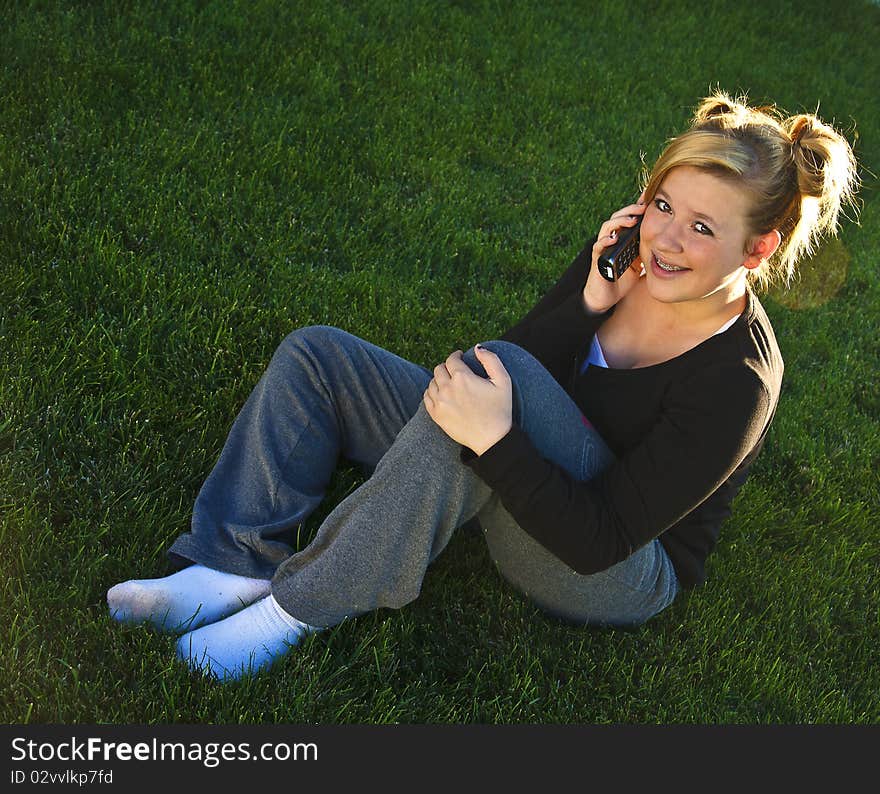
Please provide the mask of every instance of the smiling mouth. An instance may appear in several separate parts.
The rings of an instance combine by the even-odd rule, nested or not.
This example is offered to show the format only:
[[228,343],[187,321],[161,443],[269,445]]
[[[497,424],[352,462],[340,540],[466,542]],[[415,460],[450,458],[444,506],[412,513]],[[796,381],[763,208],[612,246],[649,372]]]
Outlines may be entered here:
[[689,270],[689,268],[673,265],[662,260],[653,252],[652,253],[654,260],[659,268],[665,272],[673,273],[674,272],[680,272]]

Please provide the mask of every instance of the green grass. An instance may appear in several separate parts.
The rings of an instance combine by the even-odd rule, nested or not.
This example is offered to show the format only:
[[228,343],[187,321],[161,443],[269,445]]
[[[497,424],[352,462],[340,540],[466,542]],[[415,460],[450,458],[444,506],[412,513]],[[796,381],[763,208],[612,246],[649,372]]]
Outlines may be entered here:
[[[184,1],[169,5],[84,2],[5,3],[0,44],[0,562],[0,718],[5,722],[303,722],[876,723],[880,717],[880,505],[878,216],[880,7],[864,2],[819,3],[656,4],[495,2],[249,3]],[[268,675],[223,687],[192,677],[174,659],[171,639],[111,622],[104,591],[125,578],[166,574],[165,548],[188,524],[192,504],[238,410],[281,338],[293,328],[321,322],[343,328],[429,367],[456,348],[495,337],[532,305],[609,213],[634,196],[643,153],[649,163],[709,89],[716,86],[794,111],[815,111],[848,133],[863,167],[863,214],[810,264],[792,293],[765,298],[788,367],[782,400],[770,439],[710,561],[708,582],[638,631],[583,630],[547,619],[498,577],[480,538],[460,532],[429,572],[420,599],[400,611],[383,610],[311,638]],[[345,467],[334,480],[327,508],[360,481]]]

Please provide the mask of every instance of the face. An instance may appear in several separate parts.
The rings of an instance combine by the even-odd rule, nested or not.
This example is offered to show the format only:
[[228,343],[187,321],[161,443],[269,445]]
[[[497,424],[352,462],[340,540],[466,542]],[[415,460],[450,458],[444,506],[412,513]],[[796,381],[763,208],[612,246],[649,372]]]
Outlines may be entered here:
[[691,166],[677,166],[666,175],[644,214],[640,232],[640,257],[645,266],[648,292],[656,299],[666,303],[690,301],[734,300],[744,294],[747,270],[744,265],[749,259],[745,252],[749,236],[745,220],[748,199],[744,191],[704,171]]

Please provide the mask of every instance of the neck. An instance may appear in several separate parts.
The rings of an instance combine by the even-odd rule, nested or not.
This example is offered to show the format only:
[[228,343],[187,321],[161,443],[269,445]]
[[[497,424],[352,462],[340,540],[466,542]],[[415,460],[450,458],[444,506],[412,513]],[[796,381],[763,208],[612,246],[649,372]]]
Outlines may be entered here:
[[744,279],[736,284],[727,288],[721,289],[702,298],[674,303],[658,303],[657,307],[671,325],[682,329],[687,328],[703,331],[714,326],[720,327],[733,317],[743,312],[747,304],[747,287]]
[[743,283],[740,289],[715,293],[703,299],[695,301],[690,301],[680,304],[674,304],[681,312],[680,316],[682,320],[693,323],[722,324],[744,310],[747,301],[745,284]]

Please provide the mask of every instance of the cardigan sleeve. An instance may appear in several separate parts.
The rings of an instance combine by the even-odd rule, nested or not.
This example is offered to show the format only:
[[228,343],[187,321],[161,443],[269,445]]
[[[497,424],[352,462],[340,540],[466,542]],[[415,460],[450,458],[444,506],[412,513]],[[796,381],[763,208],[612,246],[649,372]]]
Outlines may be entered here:
[[524,317],[502,335],[500,339],[514,343],[528,351],[537,359],[561,382],[570,371],[573,358],[583,345],[585,340],[589,340],[610,313],[588,314],[582,296],[589,273],[594,239],[590,240],[559,279]]
[[773,401],[761,376],[742,362],[729,362],[703,368],[680,383],[667,395],[658,421],[644,440],[595,478],[584,483],[573,478],[563,468],[542,457],[528,436],[517,425],[481,456],[463,455],[463,461],[499,494],[502,504],[526,532],[579,574],[602,571],[624,559],[690,513],[722,485],[761,440],[772,415]]

